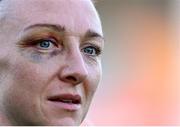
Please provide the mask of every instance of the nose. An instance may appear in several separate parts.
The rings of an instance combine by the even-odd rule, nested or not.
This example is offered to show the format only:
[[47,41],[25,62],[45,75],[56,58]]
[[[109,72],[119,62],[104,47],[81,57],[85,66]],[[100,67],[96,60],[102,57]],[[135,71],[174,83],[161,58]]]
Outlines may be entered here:
[[85,80],[88,74],[87,68],[85,62],[81,53],[79,49],[80,48],[74,48],[73,51],[69,52],[69,55],[67,55],[64,66],[61,71],[60,74],[60,79],[65,82],[68,83],[75,85],[79,84]]

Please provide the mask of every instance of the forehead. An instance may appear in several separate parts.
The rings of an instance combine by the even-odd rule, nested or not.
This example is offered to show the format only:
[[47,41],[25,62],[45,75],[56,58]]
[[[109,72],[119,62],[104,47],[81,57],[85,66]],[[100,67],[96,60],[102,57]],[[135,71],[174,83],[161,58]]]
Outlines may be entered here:
[[21,23],[18,25],[22,27],[20,28],[23,29],[31,25],[38,24],[58,24],[66,28],[69,32],[76,33],[77,35],[77,31],[79,34],[84,33],[89,29],[94,31],[101,35],[102,35],[100,20],[96,11],[91,1],[89,0],[8,0],[3,3],[6,7],[6,12],[8,16],[11,20],[11,22],[18,23],[16,24]]

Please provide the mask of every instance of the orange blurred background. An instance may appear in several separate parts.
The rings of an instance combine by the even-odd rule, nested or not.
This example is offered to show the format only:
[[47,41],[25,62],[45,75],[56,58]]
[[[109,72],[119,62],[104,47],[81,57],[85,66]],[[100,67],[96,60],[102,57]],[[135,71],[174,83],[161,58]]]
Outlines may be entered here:
[[180,1],[174,0],[100,0],[96,5],[102,21],[105,39],[106,39],[105,48],[103,58],[103,77],[95,96],[83,125],[180,125],[180,72],[180,46],[179,48],[180,40]]

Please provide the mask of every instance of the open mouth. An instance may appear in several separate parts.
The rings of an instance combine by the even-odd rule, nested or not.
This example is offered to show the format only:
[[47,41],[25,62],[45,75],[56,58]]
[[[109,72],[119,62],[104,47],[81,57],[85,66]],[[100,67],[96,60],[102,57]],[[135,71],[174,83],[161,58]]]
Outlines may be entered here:
[[75,104],[76,105],[81,104],[81,97],[79,95],[65,94],[60,94],[62,95],[51,96],[53,97],[48,97],[48,99],[49,101],[59,103],[57,102],[68,104]]

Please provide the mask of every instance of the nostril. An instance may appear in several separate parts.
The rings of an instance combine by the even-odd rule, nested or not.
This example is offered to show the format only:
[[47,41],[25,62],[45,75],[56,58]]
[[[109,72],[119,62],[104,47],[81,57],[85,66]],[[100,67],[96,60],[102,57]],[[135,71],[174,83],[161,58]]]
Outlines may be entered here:
[[73,76],[67,76],[66,79],[73,82],[77,82],[77,79]]

